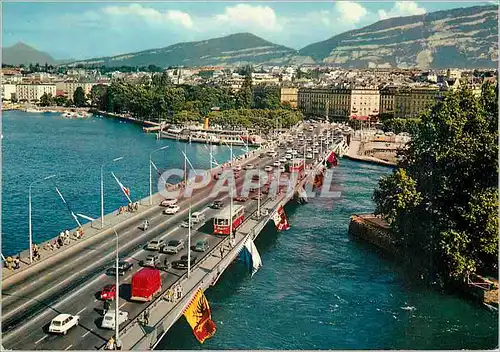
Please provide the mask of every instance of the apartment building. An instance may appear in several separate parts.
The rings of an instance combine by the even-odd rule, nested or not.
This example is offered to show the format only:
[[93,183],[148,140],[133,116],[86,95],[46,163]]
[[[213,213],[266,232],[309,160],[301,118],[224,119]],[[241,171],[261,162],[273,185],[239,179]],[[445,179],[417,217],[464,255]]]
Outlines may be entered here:
[[351,90],[351,99],[350,109],[351,115],[364,116],[379,115],[380,99],[380,94],[378,88],[356,88]]
[[419,87],[402,87],[397,90],[394,97],[394,116],[399,118],[416,117],[424,110],[434,103],[441,94],[442,92],[438,86],[423,86]]
[[397,87],[395,86],[387,86],[380,89],[380,103],[379,110],[380,114],[393,114],[394,112],[395,97],[397,89]]
[[14,84],[2,84],[1,86],[0,84],[1,94],[1,100],[4,101],[10,101],[14,98],[16,97],[16,85]]
[[298,88],[288,87],[281,87],[280,92],[280,101],[282,104],[286,102],[289,103],[292,108],[297,108],[298,92]]
[[56,94],[56,84],[18,84],[16,87],[16,96],[19,102],[20,101],[35,102],[40,100],[41,96],[46,93],[55,96]]
[[71,82],[56,82],[56,89],[65,93],[67,97],[72,98],[76,89],[79,87],[81,87],[85,93],[86,96],[90,94],[92,87],[97,83],[91,83]]

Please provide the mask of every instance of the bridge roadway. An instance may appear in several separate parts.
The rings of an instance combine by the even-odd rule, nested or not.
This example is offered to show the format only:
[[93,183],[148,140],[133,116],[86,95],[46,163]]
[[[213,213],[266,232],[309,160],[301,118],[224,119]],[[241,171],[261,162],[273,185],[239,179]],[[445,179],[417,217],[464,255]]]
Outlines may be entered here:
[[[36,277],[29,277],[18,282],[3,292],[2,304],[4,328],[3,344],[6,348],[30,350],[35,349],[78,349],[99,348],[113,333],[100,328],[100,316],[95,310],[101,309],[102,303],[98,301],[96,295],[104,285],[114,282],[114,278],[102,274],[103,270],[112,264],[114,256],[114,236],[108,236],[94,244],[84,247],[81,251],[67,255],[64,261],[38,271]],[[150,230],[143,232],[136,227],[143,219],[137,219],[126,231],[120,232],[120,255],[135,264],[133,271],[121,279],[120,307],[129,312],[131,320],[137,317],[146,305],[127,301],[129,294],[129,281],[132,273],[139,269],[138,262],[148,254],[141,248],[145,242],[154,238],[176,239],[186,237],[187,229],[178,227],[178,221],[184,219],[187,211],[185,202],[181,202],[182,212],[170,217],[160,214],[162,209],[158,206],[158,214],[153,217]],[[71,331],[66,337],[56,336],[46,334],[46,328],[51,319],[62,311],[81,315],[81,325]],[[194,230],[192,238],[193,245],[201,238],[209,238],[213,249],[223,240],[210,234],[210,226],[205,225]],[[193,197],[194,210],[205,207],[210,200],[206,198],[210,190],[203,190]],[[171,269],[163,273],[165,289],[186,271]],[[271,164],[271,158],[255,158],[260,167]],[[249,212],[256,208],[256,201],[248,200],[246,206]],[[205,213],[209,223],[215,212],[207,207]],[[174,256],[169,256],[170,261],[178,259],[184,252]],[[241,189],[242,176],[237,183],[237,188]],[[211,255],[203,252],[199,257]],[[6,331],[8,326],[12,327],[11,331]],[[250,158],[245,163],[253,162]],[[280,149],[281,156],[284,149]]]

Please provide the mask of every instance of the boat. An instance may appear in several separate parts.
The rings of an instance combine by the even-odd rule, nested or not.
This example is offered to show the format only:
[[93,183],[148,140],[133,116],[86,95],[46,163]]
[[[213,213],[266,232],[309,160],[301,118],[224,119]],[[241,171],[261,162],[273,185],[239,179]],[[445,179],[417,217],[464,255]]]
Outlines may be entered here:
[[37,109],[31,108],[26,108],[26,110],[24,111],[31,113],[40,113],[41,111]]

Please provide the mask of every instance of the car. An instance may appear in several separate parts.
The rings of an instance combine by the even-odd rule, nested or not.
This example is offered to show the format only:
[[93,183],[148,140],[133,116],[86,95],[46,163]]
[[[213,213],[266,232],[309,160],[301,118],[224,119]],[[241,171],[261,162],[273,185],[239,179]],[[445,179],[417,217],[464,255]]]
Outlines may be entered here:
[[261,189],[261,193],[264,194],[269,194],[270,188],[269,186],[265,186]]
[[283,157],[279,159],[279,162],[282,163],[286,163],[287,161],[288,160],[284,157]]
[[280,161],[275,161],[273,164],[273,166],[278,167],[282,164],[281,163]]
[[292,159],[292,155],[287,153],[285,156],[286,159],[288,160]]
[[314,156],[310,153],[309,152],[306,156],[306,159],[312,159],[313,157]]
[[160,260],[158,255],[148,255],[143,262],[143,266],[148,267],[156,267],[160,264]]
[[291,152],[292,155],[297,155],[298,153],[298,151],[296,150],[292,150],[292,154]]
[[164,240],[160,240],[162,239],[158,240],[153,240],[148,243],[146,247],[147,250],[159,251],[165,244]]
[[61,333],[65,335],[73,326],[78,326],[80,317],[77,315],[64,314],[60,314],[54,318],[53,318],[49,326],[49,332],[54,333]]
[[179,252],[181,250],[185,248],[184,242],[181,238],[181,240],[172,240],[167,243],[164,247],[162,251],[162,252],[171,254],[175,254]]
[[241,176],[239,171],[235,171],[234,174],[234,178],[237,179]]
[[[120,276],[122,276],[126,273],[125,272],[132,270],[133,264],[125,261],[121,261],[118,265],[118,272]],[[107,268],[106,274],[109,275],[115,275],[116,273],[116,267],[112,267],[108,269]]]
[[264,171],[268,172],[272,172],[273,170],[273,166],[266,166],[264,169]]
[[207,251],[210,247],[208,239],[198,240],[195,246],[194,251],[203,252]]
[[238,196],[233,199],[237,202],[245,202],[249,199],[246,197]]
[[162,206],[166,207],[177,204],[177,199],[173,198],[168,198],[164,200],[159,204]]
[[314,150],[313,148],[313,153],[315,154],[319,153],[319,150],[315,148]]
[[221,177],[223,173],[222,172],[218,172],[214,177],[215,180],[219,180]]
[[203,212],[193,212],[191,215],[191,220],[194,224],[201,223],[205,221],[205,216]]
[[115,298],[116,294],[116,285],[112,284],[108,285],[106,285],[102,290],[100,295],[100,299],[103,300],[112,300]]
[[[108,310],[104,316],[102,322],[101,326],[102,328],[111,329],[115,329],[115,316],[116,318],[115,310]],[[126,321],[128,320],[128,312],[118,310],[118,325],[120,325]]]
[[261,194],[257,194],[253,196],[252,199],[253,200],[262,200],[264,197],[265,196]]
[[241,165],[235,165],[233,168],[234,171],[241,171],[242,169]]
[[311,153],[312,153],[312,148],[308,147],[306,150],[306,152]]
[[180,209],[180,207],[176,204],[177,205],[172,205],[164,209],[163,213],[167,215],[172,215],[177,213]]
[[[172,267],[178,269],[183,269],[187,268],[188,264],[188,257],[187,255],[183,255],[179,260],[172,262]],[[192,266],[196,263],[197,257],[195,256],[191,256],[190,261],[190,265]]]
[[285,172],[286,170],[284,166],[281,166],[279,170],[281,172]]
[[249,192],[252,193],[257,191],[258,189],[258,187],[257,186],[253,186],[249,188]]
[[212,203],[211,208],[214,209],[221,209],[224,205],[223,201],[221,200],[216,200]]
[[267,154],[268,156],[272,158],[276,157],[278,153],[275,151],[269,151]]
[[255,165],[251,164],[247,164],[245,167],[246,170],[254,169],[255,167]]
[[286,154],[292,154],[293,150],[291,149],[287,149],[286,152]]

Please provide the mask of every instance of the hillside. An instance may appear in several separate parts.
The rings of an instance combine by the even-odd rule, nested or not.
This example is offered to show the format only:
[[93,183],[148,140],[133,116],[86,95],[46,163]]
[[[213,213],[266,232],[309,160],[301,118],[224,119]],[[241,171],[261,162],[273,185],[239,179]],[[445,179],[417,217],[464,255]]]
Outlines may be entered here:
[[20,64],[29,65],[30,63],[34,64],[38,63],[42,65],[46,63],[50,65],[56,64],[58,62],[52,56],[47,53],[37,50],[23,43],[20,42],[10,47],[3,48],[2,53],[2,63],[12,65],[22,65]]
[[390,67],[406,68],[410,67],[431,68],[445,68],[449,67],[466,68],[496,68],[498,64],[498,6],[479,6],[441,11],[420,15],[387,19],[375,23],[366,27],[337,35],[327,40],[309,45],[298,51],[301,56],[309,56],[318,62],[333,63],[345,68]]
[[111,66],[145,66],[153,64],[161,67],[176,66],[182,65],[187,66],[232,65],[250,63],[275,62],[277,63],[287,60],[297,53],[295,50],[282,46],[274,44],[249,33],[239,33],[224,37],[195,42],[189,42],[176,44],[163,48],[148,50],[116,56],[77,61],[71,64],[91,64]]

